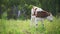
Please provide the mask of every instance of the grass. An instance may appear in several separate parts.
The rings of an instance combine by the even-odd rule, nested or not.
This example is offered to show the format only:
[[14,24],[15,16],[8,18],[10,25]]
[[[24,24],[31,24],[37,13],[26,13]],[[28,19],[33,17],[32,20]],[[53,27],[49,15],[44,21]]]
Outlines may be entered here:
[[60,18],[58,19],[55,18],[53,21],[54,22],[50,22],[46,20],[44,22],[44,29],[42,25],[41,26],[41,21],[39,24],[38,22],[38,26],[37,31],[35,27],[34,29],[34,26],[30,28],[30,20],[29,19],[27,20],[12,20],[14,19],[8,20],[4,19],[0,19],[0,34],[60,34]]

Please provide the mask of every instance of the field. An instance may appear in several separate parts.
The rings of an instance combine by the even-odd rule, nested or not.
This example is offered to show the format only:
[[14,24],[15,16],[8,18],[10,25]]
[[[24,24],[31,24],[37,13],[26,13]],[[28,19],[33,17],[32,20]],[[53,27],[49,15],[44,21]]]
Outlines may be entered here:
[[43,26],[42,26],[40,21],[38,24],[38,28],[36,29],[33,25],[30,29],[30,19],[24,20],[12,20],[14,19],[8,20],[4,19],[0,19],[0,34],[60,34],[60,18],[58,19],[56,18],[52,21],[54,22],[50,22],[46,20],[44,22],[44,29]]

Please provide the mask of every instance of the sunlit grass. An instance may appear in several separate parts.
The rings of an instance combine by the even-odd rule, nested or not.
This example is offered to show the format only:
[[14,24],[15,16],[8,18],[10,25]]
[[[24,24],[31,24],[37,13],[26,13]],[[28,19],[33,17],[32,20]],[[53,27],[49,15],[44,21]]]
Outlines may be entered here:
[[29,19],[27,20],[15,20],[11,19],[11,20],[0,19],[0,34],[60,34],[60,19],[54,19],[53,22],[50,22],[46,20],[44,22],[44,27],[45,27],[44,29],[40,21],[38,24],[38,27],[36,31],[36,28],[32,27],[31,29],[30,26],[30,20]]

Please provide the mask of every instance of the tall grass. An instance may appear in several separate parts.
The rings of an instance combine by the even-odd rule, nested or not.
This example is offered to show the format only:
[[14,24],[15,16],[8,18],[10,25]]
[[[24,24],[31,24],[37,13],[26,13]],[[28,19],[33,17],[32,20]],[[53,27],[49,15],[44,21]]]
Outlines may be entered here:
[[54,22],[50,22],[46,20],[44,22],[44,29],[40,21],[38,24],[38,28],[36,28],[38,29],[34,28],[34,26],[30,28],[30,20],[29,19],[27,20],[12,20],[14,19],[8,20],[4,19],[0,19],[0,34],[60,34],[60,18],[58,19],[56,18],[52,21]]

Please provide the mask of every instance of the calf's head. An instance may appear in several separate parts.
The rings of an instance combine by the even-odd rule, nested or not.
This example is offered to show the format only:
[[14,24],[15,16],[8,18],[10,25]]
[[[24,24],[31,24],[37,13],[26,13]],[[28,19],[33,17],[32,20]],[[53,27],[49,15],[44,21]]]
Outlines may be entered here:
[[47,17],[47,18],[51,23],[53,20],[53,16],[50,12],[50,16]]

